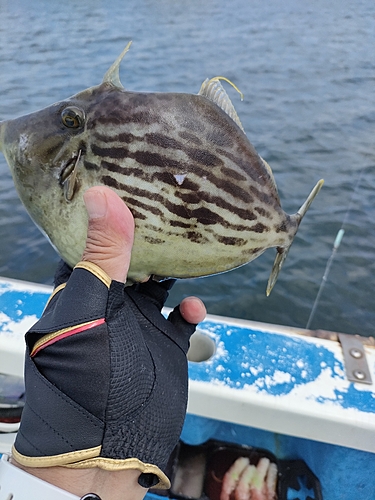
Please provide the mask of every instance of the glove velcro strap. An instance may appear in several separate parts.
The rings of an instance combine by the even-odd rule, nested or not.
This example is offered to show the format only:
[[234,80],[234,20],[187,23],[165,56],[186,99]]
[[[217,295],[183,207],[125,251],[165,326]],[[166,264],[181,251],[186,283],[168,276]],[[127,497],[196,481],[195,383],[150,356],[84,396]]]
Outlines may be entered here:
[[28,395],[23,412],[19,431],[16,438],[15,447],[18,453],[28,457],[43,457],[61,454],[69,453],[81,450],[96,448],[101,445],[104,433],[104,423],[53,385],[39,372],[30,356],[26,352],[25,361],[25,382],[27,386]]

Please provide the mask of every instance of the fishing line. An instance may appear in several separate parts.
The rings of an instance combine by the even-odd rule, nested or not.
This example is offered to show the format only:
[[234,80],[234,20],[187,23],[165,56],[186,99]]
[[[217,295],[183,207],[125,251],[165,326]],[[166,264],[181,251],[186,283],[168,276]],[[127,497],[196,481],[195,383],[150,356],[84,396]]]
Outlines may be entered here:
[[344,228],[347,222],[347,220],[351,211],[355,196],[361,181],[364,170],[364,166],[360,172],[358,176],[357,181],[350,200],[349,205],[340,228],[335,238],[331,254],[327,262],[324,274],[322,278],[318,292],[316,297],[308,320],[306,325],[306,329],[309,329],[319,303],[322,292],[327,281],[330,270],[334,259],[338,249],[344,236],[345,232]]

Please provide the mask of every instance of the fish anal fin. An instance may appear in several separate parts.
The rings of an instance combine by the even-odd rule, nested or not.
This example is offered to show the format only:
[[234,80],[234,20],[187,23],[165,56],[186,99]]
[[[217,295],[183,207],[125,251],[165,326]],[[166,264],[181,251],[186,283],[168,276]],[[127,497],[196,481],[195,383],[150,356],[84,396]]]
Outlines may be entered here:
[[277,280],[279,273],[284,262],[289,252],[290,246],[285,248],[277,247],[277,253],[273,265],[269,278],[267,286],[266,293],[267,297],[269,296]]

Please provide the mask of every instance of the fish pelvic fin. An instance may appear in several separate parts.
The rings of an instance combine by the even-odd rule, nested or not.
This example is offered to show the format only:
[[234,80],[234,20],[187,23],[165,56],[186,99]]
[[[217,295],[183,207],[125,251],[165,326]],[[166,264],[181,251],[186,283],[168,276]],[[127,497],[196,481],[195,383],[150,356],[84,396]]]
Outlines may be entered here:
[[132,43],[132,41],[130,41],[120,55],[111,66],[107,72],[105,74],[102,83],[110,83],[115,86],[121,89],[123,89],[124,88],[120,80],[119,73],[119,68],[123,58],[128,51]]
[[304,216],[309,208],[312,202],[319,192],[322,187],[324,183],[324,179],[320,179],[314,187],[309,195],[306,200],[296,214],[293,216],[297,222],[295,233],[292,240],[288,246],[284,247],[277,247],[277,252],[270,275],[268,282],[266,291],[266,295],[269,296],[277,280],[279,273],[286,258],[288,254],[290,248],[294,240],[295,234],[296,234],[301,221]]

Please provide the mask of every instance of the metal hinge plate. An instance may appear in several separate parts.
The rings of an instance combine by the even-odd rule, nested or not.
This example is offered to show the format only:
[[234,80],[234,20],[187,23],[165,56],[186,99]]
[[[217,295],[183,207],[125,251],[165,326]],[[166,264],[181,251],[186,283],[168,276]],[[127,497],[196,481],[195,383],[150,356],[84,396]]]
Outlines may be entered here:
[[338,335],[343,351],[346,374],[349,381],[367,384],[372,384],[372,380],[365,353],[364,347],[360,339],[354,335],[345,334],[339,333]]

